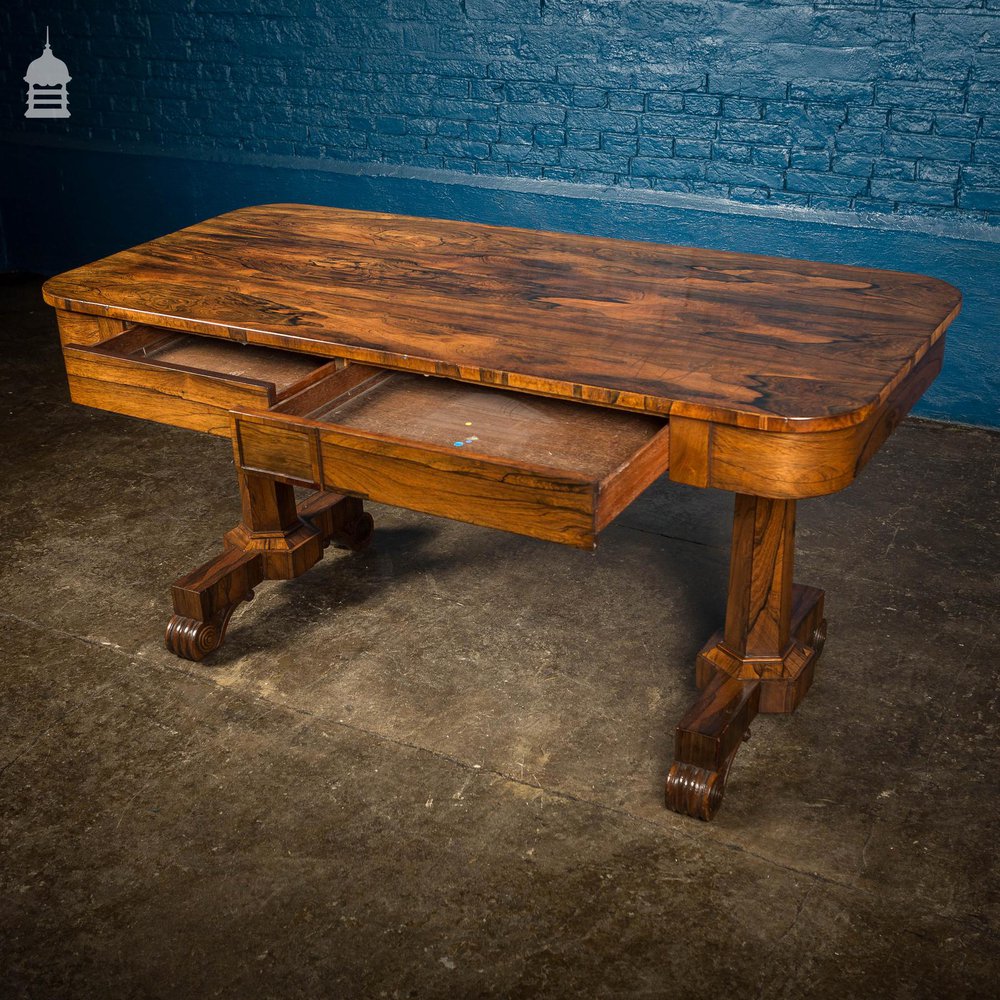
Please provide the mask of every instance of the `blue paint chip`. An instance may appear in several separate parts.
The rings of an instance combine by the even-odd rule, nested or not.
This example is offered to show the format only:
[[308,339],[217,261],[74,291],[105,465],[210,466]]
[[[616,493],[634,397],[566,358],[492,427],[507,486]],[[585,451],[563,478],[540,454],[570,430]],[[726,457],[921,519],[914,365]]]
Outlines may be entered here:
[[465,442],[461,441],[455,441],[454,444],[455,447],[461,447],[463,446]]

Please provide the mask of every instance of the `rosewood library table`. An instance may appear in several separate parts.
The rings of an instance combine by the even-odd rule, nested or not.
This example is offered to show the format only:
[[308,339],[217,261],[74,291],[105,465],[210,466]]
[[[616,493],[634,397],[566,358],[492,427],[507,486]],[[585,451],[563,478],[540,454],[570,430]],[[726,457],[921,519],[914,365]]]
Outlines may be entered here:
[[[45,302],[56,308],[72,398],[75,402],[233,439],[243,518],[224,538],[224,552],[174,583],[166,644],[176,655],[198,661],[220,645],[233,610],[264,580],[295,578],[317,562],[330,542],[358,550],[370,542],[373,526],[366,499],[589,549],[600,531],[658,477],[736,494],[726,618],[696,657],[697,700],[677,726],[675,758],[666,781],[666,803],[673,810],[710,820],[721,803],[729,767],[756,714],[794,712],[810,686],[826,635],[823,590],[792,583],[796,500],[832,493],[848,486],[941,370],[946,328],[960,310],[961,293],[942,281],[914,274],[493,226],[289,204],[236,210],[53,278],[44,287]],[[316,491],[297,506],[295,487]]]

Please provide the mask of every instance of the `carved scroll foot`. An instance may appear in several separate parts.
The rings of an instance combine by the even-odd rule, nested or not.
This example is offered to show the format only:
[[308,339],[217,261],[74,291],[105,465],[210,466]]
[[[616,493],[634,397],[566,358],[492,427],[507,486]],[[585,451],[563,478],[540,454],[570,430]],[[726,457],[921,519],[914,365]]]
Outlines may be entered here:
[[[175,582],[172,588],[174,614],[167,627],[165,639],[167,648],[180,657],[199,662],[221,645],[232,613],[239,604],[253,596],[253,588],[266,579],[289,579],[299,576],[321,559],[326,546],[333,542],[358,551],[371,543],[374,521],[363,508],[361,500],[332,493],[314,493],[296,508],[291,487],[254,480],[244,489],[249,497],[244,516],[259,523],[255,529],[242,522],[226,534],[222,553]],[[269,503],[277,512],[268,523]]]
[[720,771],[713,771],[684,762],[675,761],[668,775],[666,783],[666,805],[673,811],[707,821],[714,817],[722,802],[728,770],[728,765]]
[[209,620],[204,621],[176,614],[171,617],[166,628],[165,642],[166,648],[179,657],[198,662],[219,647],[224,639],[229,620],[239,604],[253,599],[252,590],[241,599],[219,610]]
[[742,681],[719,672],[676,728],[675,760],[666,779],[665,800],[667,807],[674,811],[707,821],[714,817],[722,803],[728,774],[737,751],[744,741],[749,738],[749,725],[759,710],[760,683],[756,681]]

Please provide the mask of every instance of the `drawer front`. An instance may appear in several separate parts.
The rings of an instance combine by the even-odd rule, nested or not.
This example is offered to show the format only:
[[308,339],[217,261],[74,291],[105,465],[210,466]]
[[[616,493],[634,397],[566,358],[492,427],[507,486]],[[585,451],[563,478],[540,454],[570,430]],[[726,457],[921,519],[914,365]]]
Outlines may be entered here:
[[[139,326],[99,345],[65,344],[63,350],[71,397],[76,403],[222,436],[230,435],[229,411],[237,407],[265,411],[283,394],[297,390],[321,376],[332,364],[324,359],[314,359],[261,348],[246,348],[238,344]],[[240,373],[247,359],[252,360],[256,376]],[[185,359],[193,355],[199,367],[168,359]]]
[[310,485],[414,510],[586,548],[594,547],[597,530],[597,484],[588,479],[524,464],[504,462],[407,441],[319,425],[300,418],[242,413],[234,414],[238,460],[245,469],[268,473],[299,485]]
[[64,353],[71,397],[74,402],[114,412],[223,436],[230,433],[228,413],[231,408],[244,407],[266,410],[273,401],[268,385],[232,380],[225,377],[164,369],[148,363],[91,354],[82,349],[65,348]]

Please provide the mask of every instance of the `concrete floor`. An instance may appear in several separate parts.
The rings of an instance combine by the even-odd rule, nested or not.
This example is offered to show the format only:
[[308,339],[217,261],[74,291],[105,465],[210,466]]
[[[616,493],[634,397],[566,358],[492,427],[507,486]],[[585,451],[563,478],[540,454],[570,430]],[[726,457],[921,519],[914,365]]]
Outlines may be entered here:
[[67,396],[53,319],[32,280],[0,281],[2,372],[0,629],[0,994],[4,997],[768,997],[994,997],[998,955],[997,542],[1000,435],[909,421],[844,494],[800,504],[797,579],[826,588],[831,635],[811,693],[795,716],[761,718],[734,768],[725,805],[712,825],[676,816],[661,806],[674,726],[693,699],[693,654],[722,617],[730,508],[728,496],[658,483],[606,532],[595,555],[372,504],[379,533],[364,555],[334,552],[298,582],[264,584],[234,620],[226,647],[203,666],[176,660],[162,646],[170,581],[212,555],[239,512],[228,442],[73,406]]

